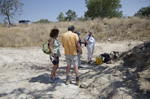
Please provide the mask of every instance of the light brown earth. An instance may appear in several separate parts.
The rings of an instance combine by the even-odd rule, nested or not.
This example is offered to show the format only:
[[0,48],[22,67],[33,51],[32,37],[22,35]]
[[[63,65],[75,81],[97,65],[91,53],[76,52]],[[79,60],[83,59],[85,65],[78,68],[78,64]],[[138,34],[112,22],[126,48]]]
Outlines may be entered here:
[[[89,88],[79,88],[79,86],[75,85],[75,75],[72,69],[72,77],[73,83],[69,85],[65,85],[66,71],[66,67],[65,58],[62,45],[61,47],[61,52],[62,56],[60,58],[60,66],[58,70],[58,76],[61,79],[52,84],[48,82],[48,78],[52,67],[52,63],[50,62],[49,55],[47,55],[42,52],[42,48],[38,47],[13,48],[0,48],[0,98],[3,99],[48,99],[52,98],[57,99],[72,99],[70,98],[79,99],[98,99],[96,98],[105,99],[133,99],[141,96],[137,94],[133,90],[122,83],[126,76],[124,76],[124,72],[121,71],[121,69],[124,70],[124,68],[122,65],[122,60],[108,64],[95,65],[94,62],[90,65],[86,63],[87,59],[87,51],[85,47],[83,47],[82,63],[81,66],[84,67],[79,69],[80,79],[80,84],[86,84]],[[95,61],[96,57],[103,53],[109,53],[112,51],[116,51],[123,52],[127,51],[132,48],[136,45],[140,44],[143,42],[131,41],[124,41],[120,42],[114,42],[96,43],[94,54],[92,60]]]

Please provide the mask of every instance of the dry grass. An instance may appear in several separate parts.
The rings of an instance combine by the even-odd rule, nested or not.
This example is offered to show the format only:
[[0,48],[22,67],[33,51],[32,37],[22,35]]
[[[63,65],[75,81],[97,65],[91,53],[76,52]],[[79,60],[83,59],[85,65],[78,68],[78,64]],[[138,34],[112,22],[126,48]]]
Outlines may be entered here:
[[94,32],[94,37],[95,37],[97,41],[106,41],[109,37],[111,41],[120,40],[134,40],[149,41],[150,39],[150,20],[146,19],[141,19],[137,17],[132,17],[134,18],[118,18],[106,19],[108,18],[101,19],[99,18],[94,20],[82,21],[63,22],[59,22],[47,24],[33,24],[28,26],[26,25],[20,25],[13,27],[7,28],[9,27],[4,27],[3,24],[0,24],[0,46],[3,47],[14,47],[33,46],[42,46],[43,42],[44,42],[49,39],[49,34],[51,29],[57,26],[60,31],[60,34],[58,38],[60,42],[60,40],[62,33],[66,32],[69,25],[74,25],[79,32],[81,33],[81,37],[82,39],[88,34],[88,30],[91,29],[93,29],[95,33]]

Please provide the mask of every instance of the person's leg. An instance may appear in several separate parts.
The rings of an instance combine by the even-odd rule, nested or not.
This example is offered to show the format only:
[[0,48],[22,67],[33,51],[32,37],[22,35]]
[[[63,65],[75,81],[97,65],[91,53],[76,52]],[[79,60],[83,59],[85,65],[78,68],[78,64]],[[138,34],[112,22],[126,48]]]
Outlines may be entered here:
[[57,69],[56,65],[54,65],[50,75],[49,82],[52,83],[54,82],[54,78],[55,72]]
[[67,85],[71,82],[70,75],[71,62],[70,55],[66,55],[66,61],[67,65],[66,72],[66,85]]
[[55,73],[57,69],[57,65],[54,65],[52,70],[51,73],[50,78],[53,78],[55,75]]
[[54,57],[50,56],[50,59],[53,64],[54,65],[50,75],[49,82],[53,83],[54,82],[54,78],[56,75],[57,70],[59,62],[59,58],[57,58],[57,61],[53,60],[53,58]]
[[76,84],[79,85],[79,75],[78,66],[74,66],[74,69],[76,77]]
[[54,73],[54,77],[58,76],[57,75],[57,70],[59,66],[59,58],[57,57],[56,67],[56,71]]
[[78,65],[79,67],[81,63],[80,54],[81,53],[78,53]]
[[70,70],[71,66],[67,66],[66,72],[66,76],[70,76]]
[[92,48],[89,44],[87,47],[88,53],[88,63],[90,63],[91,59],[92,52]]
[[70,74],[70,70],[71,66],[67,66],[66,73],[66,85],[70,84],[71,82]]
[[58,76],[57,75],[57,70],[59,66],[60,65],[56,65],[56,70],[54,72],[54,77]]
[[91,58],[88,58],[88,62],[92,61],[91,60]]
[[78,56],[74,56],[73,59],[73,64],[76,77],[76,84],[79,85],[79,76],[78,63]]
[[91,59],[92,57],[94,52],[94,48],[92,44],[91,51]]
[[76,77],[79,77],[78,66],[74,66],[74,69]]

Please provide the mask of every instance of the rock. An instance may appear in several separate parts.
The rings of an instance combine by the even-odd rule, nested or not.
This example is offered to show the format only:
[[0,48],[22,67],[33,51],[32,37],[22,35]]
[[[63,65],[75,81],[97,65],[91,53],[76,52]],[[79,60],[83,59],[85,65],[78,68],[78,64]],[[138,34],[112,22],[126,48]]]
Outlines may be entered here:
[[88,84],[84,83],[83,82],[80,86],[80,88],[86,88],[84,89],[88,88]]

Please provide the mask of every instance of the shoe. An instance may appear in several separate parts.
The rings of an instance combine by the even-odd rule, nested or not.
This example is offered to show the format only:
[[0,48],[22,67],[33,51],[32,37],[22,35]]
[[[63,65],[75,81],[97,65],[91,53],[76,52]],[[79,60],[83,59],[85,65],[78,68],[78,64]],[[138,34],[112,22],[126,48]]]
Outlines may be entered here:
[[76,85],[79,86],[79,80],[76,80]]
[[49,80],[49,83],[54,83],[54,78],[49,78],[48,82]]
[[71,82],[71,80],[69,79],[66,80],[66,85],[69,85]]
[[78,66],[78,70],[80,68],[84,68],[82,66]]
[[55,79],[53,80],[57,80],[61,79],[57,76],[53,78]]
[[87,64],[89,64],[93,61],[91,60],[87,62],[89,63]]

